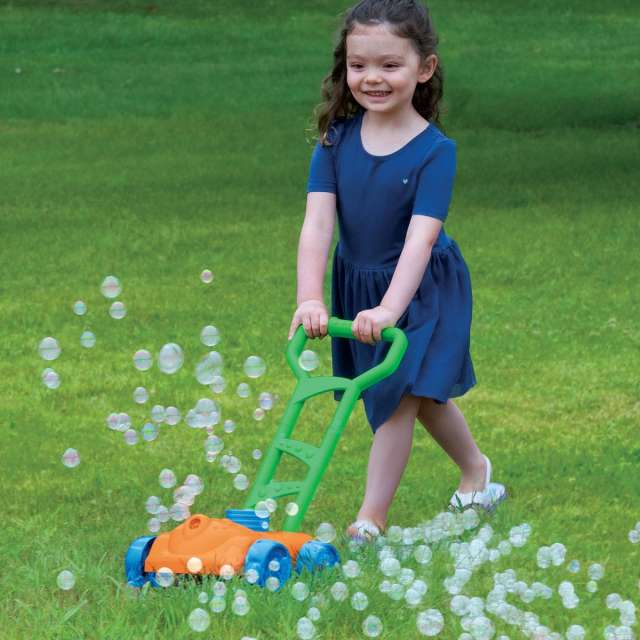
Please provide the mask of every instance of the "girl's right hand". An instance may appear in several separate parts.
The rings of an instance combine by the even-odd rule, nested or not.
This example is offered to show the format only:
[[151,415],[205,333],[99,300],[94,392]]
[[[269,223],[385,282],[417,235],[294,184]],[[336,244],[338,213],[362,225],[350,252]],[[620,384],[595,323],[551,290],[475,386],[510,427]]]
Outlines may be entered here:
[[303,324],[307,337],[312,338],[318,337],[323,338],[327,335],[328,323],[328,313],[325,305],[322,300],[309,299],[301,303],[295,312],[290,326],[288,338],[290,340],[300,324]]

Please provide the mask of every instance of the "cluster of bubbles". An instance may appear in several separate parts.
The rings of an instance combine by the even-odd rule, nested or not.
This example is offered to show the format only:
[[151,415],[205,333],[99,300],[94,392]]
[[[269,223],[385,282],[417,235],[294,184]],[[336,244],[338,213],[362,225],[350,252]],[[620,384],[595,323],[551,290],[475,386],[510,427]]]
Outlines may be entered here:
[[[154,495],[148,497],[145,504],[145,508],[148,514],[152,516],[148,522],[148,528],[151,533],[159,532],[162,524],[172,520],[179,523],[191,516],[190,507],[194,504],[195,498],[204,491],[204,481],[196,474],[188,474],[183,484],[174,489],[172,496],[173,501],[170,507],[163,505],[161,499]],[[159,473],[159,483],[162,488],[169,489],[176,487],[177,481],[176,475],[171,469],[165,468]]]

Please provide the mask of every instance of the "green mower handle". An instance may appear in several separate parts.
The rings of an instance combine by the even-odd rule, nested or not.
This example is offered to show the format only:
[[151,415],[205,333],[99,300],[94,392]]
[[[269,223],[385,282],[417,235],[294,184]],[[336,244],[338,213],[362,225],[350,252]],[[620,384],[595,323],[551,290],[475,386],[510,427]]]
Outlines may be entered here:
[[[387,327],[380,332],[382,340],[392,343],[384,360],[376,366],[353,379],[357,386],[362,390],[366,389],[392,374],[398,367],[406,351],[408,344],[407,338],[403,331],[396,327]],[[309,373],[300,366],[299,359],[308,339],[303,325],[299,325],[297,329],[289,343],[286,353],[286,359],[298,379],[309,377]],[[350,339],[356,339],[352,331],[352,321],[331,317],[328,323],[328,336]]]

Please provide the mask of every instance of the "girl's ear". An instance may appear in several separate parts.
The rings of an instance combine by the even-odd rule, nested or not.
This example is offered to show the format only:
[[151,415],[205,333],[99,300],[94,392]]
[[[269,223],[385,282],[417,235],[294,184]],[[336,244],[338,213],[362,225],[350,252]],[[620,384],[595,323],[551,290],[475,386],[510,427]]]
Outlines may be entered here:
[[431,78],[437,67],[438,60],[436,55],[432,54],[426,58],[420,68],[418,78],[418,82],[422,83],[426,82]]

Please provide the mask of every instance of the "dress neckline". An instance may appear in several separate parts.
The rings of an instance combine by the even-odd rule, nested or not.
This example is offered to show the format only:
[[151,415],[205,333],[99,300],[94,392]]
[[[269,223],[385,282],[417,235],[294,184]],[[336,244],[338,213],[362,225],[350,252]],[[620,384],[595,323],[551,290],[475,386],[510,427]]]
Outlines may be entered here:
[[376,159],[386,159],[395,156],[411,145],[417,140],[434,128],[433,123],[429,123],[424,129],[417,134],[401,147],[389,154],[380,155],[372,154],[365,149],[362,139],[362,129],[364,114],[364,110],[359,113],[359,120],[357,126],[357,136],[360,148],[366,156]]

